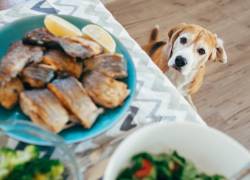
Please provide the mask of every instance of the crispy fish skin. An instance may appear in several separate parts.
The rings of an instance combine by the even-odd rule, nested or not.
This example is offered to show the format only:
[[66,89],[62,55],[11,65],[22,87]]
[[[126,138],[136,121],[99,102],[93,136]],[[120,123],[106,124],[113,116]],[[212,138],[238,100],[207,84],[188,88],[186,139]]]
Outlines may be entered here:
[[60,46],[56,40],[56,37],[51,34],[46,28],[37,28],[32,31],[28,32],[24,37],[22,41],[23,41],[24,44],[31,45],[41,46],[49,48],[60,48]]
[[69,55],[73,57],[78,58],[84,59],[89,58],[95,55],[101,54],[103,52],[103,48],[98,44],[93,41],[85,39],[82,37],[66,37],[64,38],[58,38],[57,41],[65,52]]
[[54,76],[54,70],[48,67],[45,66],[47,65],[39,64],[37,65],[32,65],[25,68],[23,70],[21,74],[22,81],[28,84],[29,84],[30,87],[37,88],[41,88],[46,86],[46,84],[52,80]]
[[120,106],[124,101],[129,94],[129,91],[126,84],[120,81],[116,80],[104,75],[103,74],[96,71],[94,71],[84,76],[83,81],[84,86],[88,94],[93,100],[96,103],[104,107],[109,108],[114,108]]
[[51,34],[44,28],[40,28],[32,31],[26,34],[23,40],[24,43],[26,44],[43,46],[49,48],[60,49],[70,56],[75,58],[79,58],[83,59],[91,57],[98,54],[102,53],[104,49],[98,44],[93,41],[85,39],[82,37],[56,37]]
[[18,41],[11,46],[8,52],[4,58],[2,60],[0,66],[0,81],[3,82],[9,81],[11,78],[15,78],[23,69],[28,63],[33,63],[31,62],[37,63],[41,61],[42,59],[43,53],[43,49],[40,47],[36,47],[23,45],[21,41]]
[[75,115],[81,124],[86,128],[90,128],[93,124],[99,115],[103,112],[103,108],[97,108],[96,106],[87,94],[84,88],[80,82],[76,79],[73,77],[69,77],[65,79],[56,80],[51,83],[48,85],[48,89],[55,95],[71,114]]
[[92,71],[94,70],[103,73],[103,74],[112,78],[119,79],[127,77],[127,68],[126,63],[123,57],[124,56],[122,56],[118,54],[102,54],[100,55],[99,55],[89,59],[86,59],[84,62],[85,70],[89,71],[88,70]]
[[0,103],[4,108],[9,109],[10,109],[17,103],[19,95],[20,92],[23,91],[23,85],[21,81],[17,78],[15,78],[0,86]]
[[25,91],[20,94],[20,105],[23,112],[30,117],[32,121],[42,127],[43,127],[48,130],[56,133],[60,132],[65,126],[69,119],[69,116],[67,112],[60,103],[58,99],[47,89],[44,89],[40,90],[35,90]]
[[95,42],[91,40],[78,36],[74,36],[66,38],[74,42],[76,42],[82,45],[82,47],[85,47],[90,53],[89,57],[91,57],[97,55],[98,55],[104,52],[104,48],[102,46]]
[[75,77],[79,78],[82,72],[82,64],[76,62],[75,59],[62,52],[58,50],[50,50],[49,52],[45,54],[43,58],[42,63],[46,64],[53,68],[55,71],[66,72]]

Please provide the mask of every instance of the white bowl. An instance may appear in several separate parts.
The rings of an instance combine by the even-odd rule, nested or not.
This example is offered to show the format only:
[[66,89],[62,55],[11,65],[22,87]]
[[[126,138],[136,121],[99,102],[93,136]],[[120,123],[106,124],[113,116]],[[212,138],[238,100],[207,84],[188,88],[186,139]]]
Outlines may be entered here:
[[202,171],[211,174],[219,174],[230,177],[241,169],[246,163],[250,161],[250,153],[240,144],[228,136],[217,130],[197,124],[191,123],[155,123],[157,124],[152,124],[140,129],[129,136],[121,143],[112,156],[105,172],[104,180],[115,180],[121,170],[127,166],[132,156],[140,152],[146,151],[152,153],[156,153],[169,152],[169,150],[176,150],[181,155],[195,163],[196,167]]

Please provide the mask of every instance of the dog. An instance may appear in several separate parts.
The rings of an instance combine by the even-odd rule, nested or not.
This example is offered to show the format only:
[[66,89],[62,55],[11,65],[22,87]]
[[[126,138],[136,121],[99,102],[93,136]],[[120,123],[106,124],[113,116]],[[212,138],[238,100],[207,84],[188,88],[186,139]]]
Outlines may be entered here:
[[200,88],[204,79],[206,62],[210,61],[215,62],[227,63],[227,55],[223,46],[223,42],[217,35],[202,27],[198,25],[193,24],[181,23],[174,27],[169,30],[167,34],[167,38],[163,41],[159,40],[159,28],[157,25],[152,31],[148,42],[143,48],[151,58],[153,61],[170,80],[176,87],[179,92],[187,99],[192,106],[196,109],[191,98]]

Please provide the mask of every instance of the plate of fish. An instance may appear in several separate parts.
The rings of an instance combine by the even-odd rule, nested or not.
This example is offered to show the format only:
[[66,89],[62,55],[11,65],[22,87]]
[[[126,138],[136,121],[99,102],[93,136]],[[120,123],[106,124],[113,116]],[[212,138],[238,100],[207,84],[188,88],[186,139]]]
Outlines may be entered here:
[[[6,120],[25,120],[30,121],[47,130],[60,135],[64,139],[66,143],[73,143],[86,140],[101,134],[110,128],[121,119],[128,109],[135,92],[136,84],[136,74],[133,62],[126,48],[120,43],[118,39],[99,26],[94,24],[87,20],[71,16],[62,15],[58,16],[52,15],[41,15],[26,17],[9,24],[0,29],[0,122]],[[40,145],[47,145],[46,142],[36,138],[13,132],[9,135],[23,141]]]

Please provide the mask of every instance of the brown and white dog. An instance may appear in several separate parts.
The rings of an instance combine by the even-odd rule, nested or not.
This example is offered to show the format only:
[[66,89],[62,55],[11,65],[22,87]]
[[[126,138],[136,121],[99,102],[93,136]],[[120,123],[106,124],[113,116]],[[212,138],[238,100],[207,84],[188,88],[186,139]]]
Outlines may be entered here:
[[191,96],[199,90],[202,84],[205,73],[205,65],[207,61],[212,61],[216,62],[227,63],[227,56],[223,45],[223,41],[215,34],[200,26],[192,24],[181,23],[169,30],[168,35],[165,41],[159,41],[159,28],[155,27],[151,33],[149,41],[143,48],[149,55],[157,66],[163,71],[176,87],[183,96],[194,106],[192,101]]

